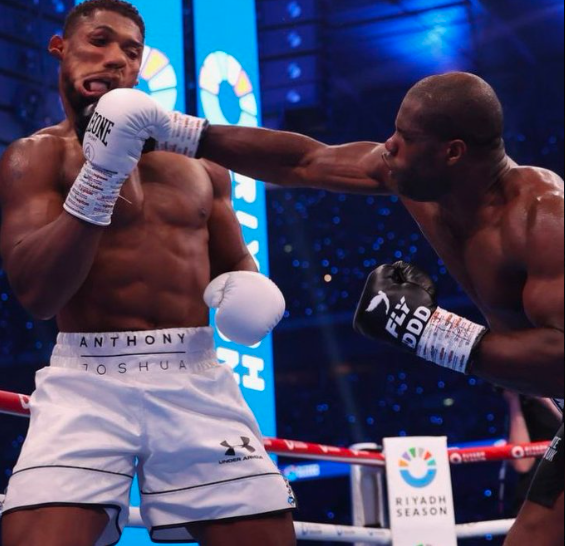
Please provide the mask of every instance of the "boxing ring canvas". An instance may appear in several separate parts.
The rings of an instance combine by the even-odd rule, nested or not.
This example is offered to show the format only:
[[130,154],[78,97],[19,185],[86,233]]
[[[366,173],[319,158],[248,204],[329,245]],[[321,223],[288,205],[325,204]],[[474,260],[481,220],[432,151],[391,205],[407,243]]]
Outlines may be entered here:
[[[186,111],[185,75],[184,53],[196,55],[196,76],[198,83],[198,115],[206,117],[213,123],[259,126],[261,121],[259,68],[255,0],[193,0],[195,44],[193,52],[191,44],[184,44],[182,0],[128,0],[138,8],[146,23],[147,29],[146,45],[140,76],[139,89],[149,94],[168,110]],[[258,420],[263,434],[276,437],[276,423],[272,342],[270,337],[254,348],[241,347],[217,336],[218,357],[231,367],[246,399]],[[269,275],[267,223],[264,186],[253,179],[233,175],[234,206],[241,224],[246,242],[262,274]],[[127,528],[119,546],[144,546],[152,544],[145,530]],[[139,506],[139,496],[134,494],[131,506]]]

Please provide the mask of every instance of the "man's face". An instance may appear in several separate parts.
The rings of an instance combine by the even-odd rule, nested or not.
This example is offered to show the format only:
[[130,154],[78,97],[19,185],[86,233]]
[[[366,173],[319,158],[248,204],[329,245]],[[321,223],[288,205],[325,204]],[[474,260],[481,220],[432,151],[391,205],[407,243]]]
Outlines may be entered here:
[[450,193],[453,185],[443,154],[445,150],[445,144],[436,137],[426,132],[423,128],[421,112],[422,108],[421,104],[413,99],[407,98],[402,105],[397,118],[396,132],[386,143],[387,154],[383,158],[389,169],[394,183],[400,195],[421,202],[437,202]]
[[63,42],[61,74],[63,85],[63,92],[75,111],[80,111],[90,104],[97,102],[105,93],[117,88],[132,88],[136,85],[143,55],[143,38],[140,30],[134,21],[115,12],[99,10],[77,25],[73,33]]

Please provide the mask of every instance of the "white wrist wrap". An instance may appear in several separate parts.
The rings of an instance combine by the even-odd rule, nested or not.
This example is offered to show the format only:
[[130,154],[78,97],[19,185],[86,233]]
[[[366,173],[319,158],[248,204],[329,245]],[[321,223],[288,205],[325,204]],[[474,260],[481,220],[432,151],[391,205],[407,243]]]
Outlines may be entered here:
[[187,115],[177,112],[171,112],[169,116],[171,123],[171,128],[170,133],[167,139],[157,142],[156,150],[180,154],[192,158],[196,157],[201,139],[203,133],[208,126],[208,120]]
[[87,161],[81,171],[73,185],[64,204],[64,209],[70,214],[87,222],[101,226],[106,226],[110,225],[113,212],[123,184],[129,175],[109,171],[95,166]]
[[467,373],[472,353],[478,342],[488,329],[453,313],[438,308],[424,331],[417,348],[418,356],[445,368],[462,373]]

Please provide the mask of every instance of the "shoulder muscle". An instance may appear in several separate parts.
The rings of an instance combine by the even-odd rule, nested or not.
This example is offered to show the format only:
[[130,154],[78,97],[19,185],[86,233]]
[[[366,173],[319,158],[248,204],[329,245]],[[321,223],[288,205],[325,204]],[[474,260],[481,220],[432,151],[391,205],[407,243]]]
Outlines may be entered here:
[[22,194],[43,190],[53,190],[57,188],[59,182],[58,177],[63,160],[64,147],[60,138],[44,135],[46,136],[37,136],[17,141],[7,149],[0,163],[0,202],[9,203]]
[[54,221],[62,213],[63,192],[60,186],[60,170],[63,164],[64,148],[60,138],[49,136],[41,136],[17,141],[5,153],[0,164],[0,207],[2,211],[2,221],[0,227],[0,250],[6,259],[15,246],[28,234]]
[[565,266],[564,249],[565,245],[564,226],[564,202],[563,193],[559,191],[550,191],[536,198],[530,207],[528,218],[526,252],[527,281],[524,293],[524,304],[531,321],[536,325],[556,328],[562,330],[564,326],[564,292]]
[[232,183],[230,171],[208,160],[199,160],[210,178],[213,187],[215,199],[231,199],[232,191]]
[[563,251],[565,241],[564,232],[565,203],[563,193],[557,191],[546,193],[536,198],[532,204],[528,213],[527,244],[528,270],[548,275],[553,275],[557,273],[563,273],[564,263]]

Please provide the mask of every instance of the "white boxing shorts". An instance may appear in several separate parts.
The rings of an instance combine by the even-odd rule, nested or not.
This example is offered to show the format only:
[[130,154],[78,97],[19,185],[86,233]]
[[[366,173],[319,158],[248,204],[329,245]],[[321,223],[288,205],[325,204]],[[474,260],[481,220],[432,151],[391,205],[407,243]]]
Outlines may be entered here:
[[265,450],[257,422],[244,400],[229,367],[220,365],[216,357],[212,328],[95,334],[61,334],[49,367],[38,372],[35,392],[32,397],[30,430],[7,490],[3,512],[52,506],[93,506],[105,508],[111,520],[96,546],[109,546],[117,543],[128,520],[130,493],[135,475],[139,480],[142,519],[156,542],[195,542],[186,528],[188,524],[250,517],[292,510],[296,507],[292,491]]

